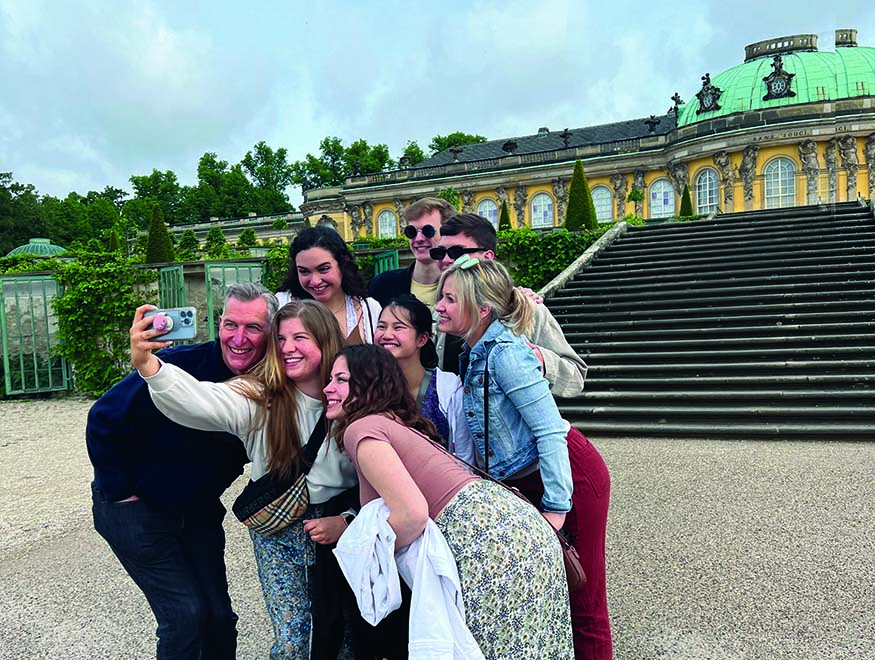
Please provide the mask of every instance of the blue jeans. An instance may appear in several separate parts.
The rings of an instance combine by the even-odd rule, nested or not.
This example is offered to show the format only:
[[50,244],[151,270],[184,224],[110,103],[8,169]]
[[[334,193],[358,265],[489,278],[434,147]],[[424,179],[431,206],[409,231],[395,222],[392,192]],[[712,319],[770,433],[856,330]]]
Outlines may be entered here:
[[145,595],[157,620],[157,660],[232,660],[236,657],[237,619],[229,594],[224,560],[225,538],[222,526],[225,510],[218,499],[214,506],[194,514],[184,515],[162,511],[141,500],[122,503],[108,503],[100,491],[92,485],[94,528],[105,539],[128,573]]

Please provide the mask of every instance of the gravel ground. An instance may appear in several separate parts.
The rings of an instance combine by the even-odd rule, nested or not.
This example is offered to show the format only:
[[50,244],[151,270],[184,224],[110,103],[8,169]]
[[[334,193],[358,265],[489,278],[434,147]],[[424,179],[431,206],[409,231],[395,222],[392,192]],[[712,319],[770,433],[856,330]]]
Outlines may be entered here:
[[[724,442],[659,439],[605,439],[596,441],[611,470],[613,487],[608,536],[608,581],[617,660],[677,659],[682,660],[824,660],[875,659],[875,443]],[[89,400],[60,399],[0,403],[0,602],[0,659],[133,659],[154,657],[154,621],[144,599],[91,526],[89,485],[91,472],[84,446],[84,428]],[[249,539],[242,526],[229,515],[227,558],[231,591],[240,620],[239,659],[266,659],[271,632],[261,599]],[[243,484],[242,478],[225,496],[228,505]]]

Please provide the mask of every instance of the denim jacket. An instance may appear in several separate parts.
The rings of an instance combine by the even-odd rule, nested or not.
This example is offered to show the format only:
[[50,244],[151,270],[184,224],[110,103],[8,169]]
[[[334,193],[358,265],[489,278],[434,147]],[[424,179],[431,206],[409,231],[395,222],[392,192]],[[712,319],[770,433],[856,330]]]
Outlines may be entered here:
[[489,389],[489,473],[500,481],[539,461],[545,491],[541,504],[546,512],[566,512],[571,509],[572,479],[566,438],[567,428],[552,397],[547,380],[542,375],[540,363],[523,338],[513,334],[497,319],[472,348],[465,347],[461,363],[468,357],[468,366],[463,379],[463,399],[467,423],[481,456],[485,456],[484,425],[484,390],[483,379],[488,357]]

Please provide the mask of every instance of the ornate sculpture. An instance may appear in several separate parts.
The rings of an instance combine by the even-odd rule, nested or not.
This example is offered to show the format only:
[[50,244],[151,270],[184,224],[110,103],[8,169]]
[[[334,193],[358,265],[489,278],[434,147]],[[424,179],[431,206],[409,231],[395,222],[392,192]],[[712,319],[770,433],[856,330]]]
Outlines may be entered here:
[[824,154],[828,178],[828,199],[830,204],[836,203],[837,189],[837,138],[832,138],[827,142]]
[[702,78],[702,88],[696,95],[700,104],[697,114],[701,114],[705,112],[720,110],[721,108],[718,102],[723,90],[715,86],[711,83],[710,74],[706,73]]
[[670,161],[666,166],[666,171],[672,182],[676,192],[680,196],[683,192],[684,186],[689,184],[689,173],[687,164],[681,161]]
[[462,204],[461,213],[473,213],[473,204],[475,196],[474,192],[466,190],[460,193],[460,200]]
[[619,174],[614,174],[609,178],[613,188],[617,211],[617,218],[621,218],[625,217],[625,209],[627,193],[627,179],[625,175]]
[[502,150],[509,155],[514,153],[518,147],[518,143],[512,140],[505,142],[502,146]]
[[670,98],[673,102],[673,106],[668,110],[668,114],[673,114],[677,117],[680,107],[684,102],[678,92],[674,92],[676,93]]
[[449,149],[453,156],[453,161],[455,162],[459,160],[459,156],[464,150],[464,148],[460,146],[454,146]]
[[564,148],[568,148],[569,142],[572,135],[568,128],[565,128],[562,133],[559,134],[559,136],[563,141]]
[[351,218],[351,226],[354,235],[358,233],[362,225],[361,211],[358,206],[353,206],[349,209],[349,213]]
[[752,144],[745,147],[743,151],[742,160],[741,164],[738,169],[739,174],[742,178],[745,204],[745,210],[751,210],[753,201],[753,187],[756,170],[759,151],[759,146]]
[[568,198],[568,190],[567,183],[560,178],[557,178],[552,181],[552,188],[557,207],[557,217],[559,224],[564,223]]
[[517,220],[517,226],[520,227],[524,226],[526,205],[528,196],[527,189],[525,185],[519,185],[514,192],[514,199],[513,204]]
[[780,54],[776,54],[773,59],[772,67],[773,71],[767,76],[763,78],[767,88],[767,92],[763,99],[765,101],[775,99],[796,96],[795,92],[791,90],[791,84],[795,74],[784,71],[782,58]]
[[868,172],[868,179],[869,199],[875,199],[875,133],[871,133],[867,138],[864,149]]
[[403,218],[403,210],[407,207],[400,198],[393,198],[393,204],[399,219]]
[[817,145],[815,141],[811,139],[807,139],[798,144],[798,151],[802,169],[806,176],[806,186],[807,202],[809,205],[818,203],[817,187],[820,170],[818,155]]
[[499,202],[499,207],[502,202],[509,203],[509,195],[506,190],[504,186],[498,186],[496,189],[496,194],[498,198]]
[[323,214],[317,222],[317,225],[327,225],[337,230],[337,225],[336,221],[331,218],[330,216]]
[[639,190],[642,194],[642,199],[635,199],[634,201],[635,215],[639,217],[643,217],[643,197],[646,185],[645,182],[645,171],[642,169],[635,169],[633,176],[633,184],[632,186],[633,190]]
[[727,212],[733,210],[735,172],[732,165],[731,158],[727,151],[723,150],[713,154],[713,163],[717,168],[721,178],[724,188],[724,208]]
[[658,125],[661,123],[661,120],[654,115],[652,115],[647,119],[645,119],[643,123],[647,125],[649,133],[653,133]]
[[367,236],[371,234],[373,230],[373,205],[370,201],[366,201],[362,203],[362,212],[364,220],[364,224]]
[[857,198],[857,176],[859,168],[859,163],[857,151],[857,142],[855,136],[847,135],[838,139],[838,148],[842,161],[842,165],[846,172],[847,183],[846,188],[846,200],[851,201]]

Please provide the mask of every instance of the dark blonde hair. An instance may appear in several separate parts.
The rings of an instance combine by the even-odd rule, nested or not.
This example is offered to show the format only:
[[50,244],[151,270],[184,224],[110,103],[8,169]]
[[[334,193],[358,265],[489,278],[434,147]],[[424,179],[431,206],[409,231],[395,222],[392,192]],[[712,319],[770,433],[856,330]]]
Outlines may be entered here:
[[513,281],[505,268],[494,260],[478,260],[470,258],[461,267],[455,263],[442,273],[438,286],[437,298],[440,299],[446,279],[452,276],[454,280],[458,304],[465,318],[471,325],[463,336],[466,341],[476,334],[480,326],[478,322],[480,309],[485,306],[490,310],[489,319],[490,323],[497,319],[516,335],[529,335],[533,327],[535,311],[534,302],[515,288]]
[[250,373],[231,382],[235,389],[260,405],[256,428],[266,424],[268,471],[278,476],[288,477],[299,464],[302,448],[307,439],[301,437],[297,424],[296,384],[287,377],[279,346],[279,326],[284,320],[296,318],[300,320],[321,351],[321,362],[319,372],[321,387],[328,384],[331,366],[331,357],[337,354],[343,345],[344,339],[337,320],[326,306],[313,300],[299,300],[290,302],[279,309],[271,323],[270,339],[273,343],[274,350],[268,350],[263,360]]

